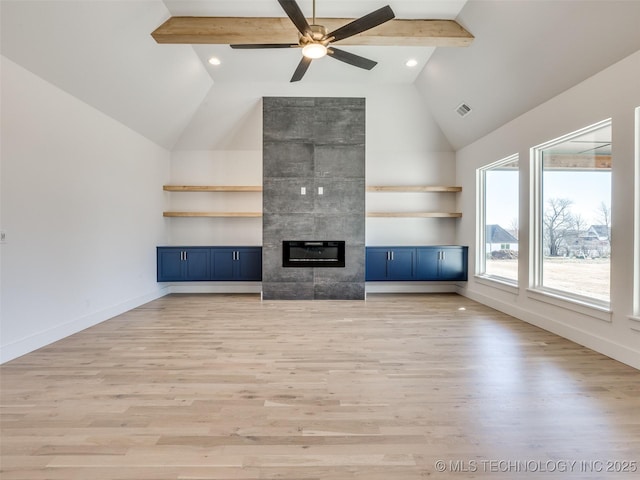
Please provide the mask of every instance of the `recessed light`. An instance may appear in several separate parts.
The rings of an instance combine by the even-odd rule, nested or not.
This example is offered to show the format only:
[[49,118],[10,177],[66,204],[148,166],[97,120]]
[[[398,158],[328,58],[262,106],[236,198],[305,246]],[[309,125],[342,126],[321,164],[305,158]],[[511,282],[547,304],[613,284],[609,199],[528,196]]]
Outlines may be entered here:
[[221,60],[219,58],[215,57],[211,57],[210,59],[209,57],[208,63],[209,63],[216,66],[221,64]]
[[406,61],[405,65],[408,67],[412,68],[418,65],[418,61],[414,59],[410,59]]

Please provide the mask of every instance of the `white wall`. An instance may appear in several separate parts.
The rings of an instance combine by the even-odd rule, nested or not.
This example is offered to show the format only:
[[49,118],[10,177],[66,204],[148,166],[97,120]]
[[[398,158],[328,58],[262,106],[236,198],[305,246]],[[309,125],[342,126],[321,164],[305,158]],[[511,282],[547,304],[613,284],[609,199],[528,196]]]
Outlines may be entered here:
[[[269,96],[348,96],[366,98],[366,176],[368,185],[451,185],[455,183],[455,156],[445,137],[424,106],[423,98],[412,85],[313,84],[303,82],[286,85],[244,84],[240,85],[219,84],[214,87],[174,148],[171,161],[171,182],[175,184],[223,184],[227,182],[238,184],[262,185],[262,97]],[[173,245],[222,244],[261,244],[261,223],[259,219],[242,219],[181,218],[169,220],[169,238]],[[456,219],[390,219],[368,218],[366,240],[368,245],[407,245],[446,244],[455,242]],[[368,210],[400,211],[456,210],[456,194],[422,194],[368,193],[367,198]],[[170,209],[192,208],[199,210],[216,209],[261,210],[261,199],[256,194],[202,194],[172,193],[169,197]]]
[[6,242],[0,246],[2,362],[9,360],[121,313],[164,294],[155,281],[155,245],[165,242],[165,223],[161,213],[164,207],[162,187],[169,175],[169,152],[2,56],[1,229],[6,232]]
[[[520,159],[520,256],[519,289],[512,292],[480,281],[471,275],[466,288],[459,289],[462,294],[570,339],[640,369],[640,333],[636,322],[631,318],[633,306],[634,240],[634,214],[633,210],[634,186],[634,137],[638,135],[634,121],[634,111],[640,104],[640,55],[639,51],[457,152],[456,158],[458,182],[462,185],[461,206],[466,215],[462,219],[458,233],[458,241],[469,245],[469,265],[472,270],[476,260],[476,221],[474,215],[476,200],[476,169],[517,152]],[[612,118],[613,126],[612,212],[611,313],[605,316],[593,310],[561,302],[554,304],[543,301],[526,290],[529,284],[530,227],[529,223],[530,187],[530,148],[547,141],[607,118]]]

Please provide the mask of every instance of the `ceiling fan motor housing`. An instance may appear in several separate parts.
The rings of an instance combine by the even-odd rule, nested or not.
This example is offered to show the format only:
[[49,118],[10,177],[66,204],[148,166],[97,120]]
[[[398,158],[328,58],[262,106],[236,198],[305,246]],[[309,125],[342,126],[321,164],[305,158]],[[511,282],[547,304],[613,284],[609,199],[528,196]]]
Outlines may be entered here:
[[330,38],[326,38],[328,31],[326,27],[321,25],[317,25],[309,25],[310,29],[306,35],[300,35],[299,43],[302,47],[310,43],[321,43],[326,46],[330,42]]

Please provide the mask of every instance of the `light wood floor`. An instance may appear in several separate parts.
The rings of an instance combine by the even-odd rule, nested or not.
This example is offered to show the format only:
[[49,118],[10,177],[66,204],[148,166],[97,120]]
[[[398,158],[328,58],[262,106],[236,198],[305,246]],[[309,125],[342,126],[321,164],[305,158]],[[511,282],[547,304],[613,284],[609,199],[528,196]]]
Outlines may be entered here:
[[640,474],[608,473],[602,470],[633,470],[640,458],[640,372],[587,349],[454,294],[429,295],[370,295],[366,302],[324,301],[263,302],[253,295],[176,295],[165,297],[1,367],[2,443],[1,480],[76,479],[161,480],[165,479],[396,480],[435,478],[636,478]]

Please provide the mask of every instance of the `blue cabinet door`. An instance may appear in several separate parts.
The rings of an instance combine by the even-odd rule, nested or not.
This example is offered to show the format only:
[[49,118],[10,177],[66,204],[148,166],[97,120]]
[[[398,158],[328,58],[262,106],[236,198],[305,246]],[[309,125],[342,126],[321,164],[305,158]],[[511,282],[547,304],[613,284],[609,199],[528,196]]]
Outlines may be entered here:
[[209,250],[204,248],[188,248],[184,250],[184,257],[185,281],[204,281],[209,280],[210,276],[209,261]]
[[223,248],[217,247],[211,249],[212,276],[212,280],[223,281],[229,281],[234,279],[235,249],[231,248]]
[[468,247],[443,247],[440,263],[440,280],[457,281],[467,281],[467,257]]
[[388,250],[387,248],[367,247],[365,251],[366,252],[365,275],[365,281],[382,281],[387,280],[387,264]]
[[259,247],[244,247],[236,249],[236,260],[235,279],[243,281],[262,281],[262,249]]
[[436,247],[417,247],[417,259],[416,263],[417,271],[417,280],[430,281],[439,280],[439,269],[440,249]]
[[387,279],[395,281],[410,280],[414,280],[414,266],[415,248],[400,248],[394,248],[389,251],[390,255],[387,261]]
[[183,249],[179,248],[157,248],[157,282],[180,281],[184,278],[183,267]]

